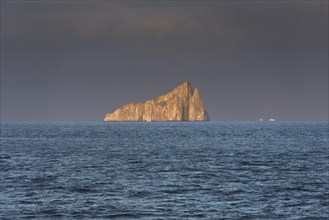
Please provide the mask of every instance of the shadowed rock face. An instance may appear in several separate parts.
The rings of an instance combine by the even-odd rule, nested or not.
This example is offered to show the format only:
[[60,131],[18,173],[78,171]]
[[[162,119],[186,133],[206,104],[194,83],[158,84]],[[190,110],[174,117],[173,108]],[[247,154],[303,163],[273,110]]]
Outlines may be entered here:
[[127,104],[111,113],[106,114],[104,121],[208,121],[209,119],[207,112],[203,104],[203,102],[197,89],[193,90],[189,82],[185,82],[180,85],[167,94],[163,95],[151,100],[148,100],[144,103],[131,103]]

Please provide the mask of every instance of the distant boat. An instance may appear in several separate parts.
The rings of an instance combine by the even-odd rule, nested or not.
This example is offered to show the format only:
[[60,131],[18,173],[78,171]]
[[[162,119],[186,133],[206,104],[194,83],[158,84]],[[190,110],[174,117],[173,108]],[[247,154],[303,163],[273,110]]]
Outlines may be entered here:
[[267,121],[272,122],[276,121],[274,120],[276,119],[271,118]]
[[265,121],[261,118],[258,120],[261,122]]

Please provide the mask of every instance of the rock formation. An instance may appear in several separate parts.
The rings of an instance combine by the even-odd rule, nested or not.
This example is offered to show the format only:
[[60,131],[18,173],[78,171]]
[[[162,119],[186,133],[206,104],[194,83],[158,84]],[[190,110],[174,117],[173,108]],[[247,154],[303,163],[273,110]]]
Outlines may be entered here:
[[144,103],[131,103],[127,104],[111,113],[106,114],[104,121],[174,121],[208,121],[209,119],[207,112],[204,106],[201,98],[197,88],[193,91],[190,82],[185,82],[178,86],[170,92],[164,95],[158,97],[154,99],[148,100]]

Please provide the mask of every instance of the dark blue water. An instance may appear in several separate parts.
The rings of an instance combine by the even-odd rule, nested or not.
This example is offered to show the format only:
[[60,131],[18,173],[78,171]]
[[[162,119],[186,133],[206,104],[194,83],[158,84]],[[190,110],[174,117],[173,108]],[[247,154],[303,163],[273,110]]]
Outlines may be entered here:
[[329,155],[328,122],[242,123],[235,122],[229,123],[207,122],[205,123],[1,123],[1,169],[0,219],[19,219],[23,218],[44,219],[54,218],[71,219],[139,219],[239,219],[329,219]]

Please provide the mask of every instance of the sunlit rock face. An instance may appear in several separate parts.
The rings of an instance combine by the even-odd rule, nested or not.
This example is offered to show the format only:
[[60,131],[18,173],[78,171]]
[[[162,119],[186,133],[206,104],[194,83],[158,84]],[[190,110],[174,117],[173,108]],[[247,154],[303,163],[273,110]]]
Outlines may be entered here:
[[111,113],[106,114],[104,121],[173,121],[208,121],[209,119],[207,112],[204,106],[203,102],[197,89],[193,90],[189,82],[184,82],[168,93],[151,100],[148,100],[144,103],[131,103],[127,104]]

